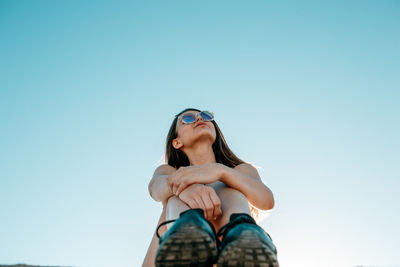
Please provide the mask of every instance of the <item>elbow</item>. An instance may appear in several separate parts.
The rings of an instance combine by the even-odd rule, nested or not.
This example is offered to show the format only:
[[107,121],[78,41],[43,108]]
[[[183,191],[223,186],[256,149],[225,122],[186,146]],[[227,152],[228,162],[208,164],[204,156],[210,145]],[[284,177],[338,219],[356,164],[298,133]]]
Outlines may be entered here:
[[270,198],[269,205],[269,210],[274,208],[275,204],[275,201],[273,196],[272,193]]
[[275,201],[272,193],[269,193],[271,194],[267,194],[269,195],[264,199],[262,208],[260,209],[265,210],[269,210],[273,209],[275,205]]
[[148,191],[152,199],[156,201],[157,202],[163,202],[165,201],[163,197],[163,195],[158,192],[158,188],[157,185],[154,185],[155,181],[156,180],[151,180],[148,186]]
[[153,192],[152,188],[154,181],[155,180],[151,180],[148,186],[148,191],[151,197],[156,201],[158,201],[154,196],[152,190]]

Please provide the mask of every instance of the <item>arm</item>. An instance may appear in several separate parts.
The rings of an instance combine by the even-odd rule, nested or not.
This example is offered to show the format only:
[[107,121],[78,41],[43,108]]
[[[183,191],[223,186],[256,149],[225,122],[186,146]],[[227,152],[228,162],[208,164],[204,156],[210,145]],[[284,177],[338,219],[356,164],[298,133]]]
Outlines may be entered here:
[[233,188],[243,193],[251,204],[260,209],[265,210],[272,209],[274,205],[274,199],[271,191],[262,181],[256,169],[249,164],[245,163],[239,165],[234,168],[231,168],[219,163],[211,163],[198,166],[192,166],[180,168],[166,179],[170,187],[173,194],[178,195],[187,187],[192,184],[199,183],[208,184],[220,181]]
[[222,165],[220,177],[220,181],[224,183],[230,187],[235,189],[243,193],[251,204],[256,207],[262,210],[268,210],[274,208],[274,199],[272,191],[263,183],[259,175],[257,170],[250,164],[245,163],[239,165],[234,168],[230,168]]
[[203,209],[206,219],[211,220],[216,220],[222,213],[221,207],[221,203],[220,199],[212,186],[205,185],[199,184],[192,184],[186,188],[180,193],[178,197],[192,209],[199,208]]
[[155,171],[151,180],[148,186],[148,189],[151,196],[155,201],[163,202],[167,202],[168,198],[174,195],[170,189],[166,179],[168,176],[176,171],[176,169],[169,165],[166,164],[159,166]]
[[[176,195],[192,209],[196,208],[200,208],[205,211],[205,215],[207,219],[217,218],[222,212],[220,206],[221,205],[220,200],[215,191],[212,187],[201,184],[193,184],[186,187],[181,193]],[[154,200],[163,202],[163,206],[166,207],[167,202],[170,197],[174,196],[169,185],[167,181],[167,177],[179,173],[176,169],[168,165],[160,165],[155,171],[152,179],[149,184],[148,188],[150,194]]]

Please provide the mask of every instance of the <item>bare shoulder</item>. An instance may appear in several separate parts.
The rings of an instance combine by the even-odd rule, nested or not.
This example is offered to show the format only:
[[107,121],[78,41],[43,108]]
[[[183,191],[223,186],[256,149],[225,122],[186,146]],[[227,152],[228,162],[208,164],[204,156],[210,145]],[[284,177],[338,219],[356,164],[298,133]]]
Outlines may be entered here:
[[256,178],[261,179],[259,174],[256,168],[252,165],[248,163],[242,163],[242,164],[235,166],[234,169],[242,173],[250,176]]
[[155,169],[154,174],[153,176],[164,175],[169,175],[176,171],[177,170],[173,167],[167,164],[164,164],[159,166]]

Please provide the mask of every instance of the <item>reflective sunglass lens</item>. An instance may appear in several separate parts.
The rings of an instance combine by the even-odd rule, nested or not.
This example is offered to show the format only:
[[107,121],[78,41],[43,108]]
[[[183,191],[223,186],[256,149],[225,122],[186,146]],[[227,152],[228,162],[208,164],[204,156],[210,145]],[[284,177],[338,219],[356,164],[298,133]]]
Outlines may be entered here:
[[199,113],[187,113],[179,117],[184,124],[189,124],[193,123],[197,120],[197,116],[200,115],[203,120],[206,121],[212,121],[214,117],[213,113],[208,111],[203,111]]
[[210,112],[206,111],[202,111],[200,114],[203,120],[207,121],[211,121],[213,118],[213,114]]
[[188,114],[186,114],[181,117],[182,122],[186,124],[191,123],[193,123],[196,119],[195,115],[190,113]]

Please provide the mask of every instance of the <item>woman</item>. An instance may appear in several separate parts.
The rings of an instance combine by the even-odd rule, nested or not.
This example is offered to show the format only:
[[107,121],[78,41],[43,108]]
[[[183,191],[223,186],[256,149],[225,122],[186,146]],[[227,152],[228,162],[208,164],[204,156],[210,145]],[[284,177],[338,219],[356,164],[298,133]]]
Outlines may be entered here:
[[[270,238],[255,222],[251,215],[249,204],[261,210],[268,210],[273,208],[274,200],[272,192],[262,181],[256,169],[238,158],[229,148],[211,112],[188,108],[176,115],[169,130],[166,145],[166,159],[168,164],[159,166],[155,171],[152,179],[149,184],[149,192],[153,199],[163,203],[164,209],[159,221],[166,221],[159,226],[164,233],[160,239],[157,251],[157,240],[154,236],[143,265],[148,263],[154,256],[156,266],[211,266],[217,262],[219,266],[243,266],[250,263],[250,266],[278,266],[275,247]],[[170,228],[165,230],[165,225]]]

